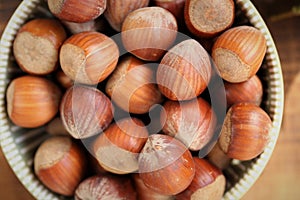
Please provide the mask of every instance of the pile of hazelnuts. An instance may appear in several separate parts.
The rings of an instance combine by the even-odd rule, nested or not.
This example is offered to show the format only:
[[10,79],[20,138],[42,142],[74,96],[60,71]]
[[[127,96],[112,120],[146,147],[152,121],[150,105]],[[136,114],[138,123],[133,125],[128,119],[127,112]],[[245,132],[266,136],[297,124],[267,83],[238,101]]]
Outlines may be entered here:
[[[41,182],[50,190],[60,195],[71,196],[78,199],[221,199],[225,191],[226,179],[222,172],[232,160],[251,160],[262,153],[269,140],[269,134],[272,122],[269,116],[262,108],[263,85],[257,73],[263,62],[266,51],[266,40],[261,31],[249,25],[235,25],[237,9],[234,0],[121,0],[48,0],[47,5],[52,16],[30,19],[19,29],[13,44],[13,55],[18,65],[24,73],[11,81],[7,89],[7,112],[10,119],[15,125],[26,128],[46,127],[46,132],[51,135],[38,148],[34,156],[34,172]],[[207,87],[216,79],[221,80],[224,97],[213,101],[207,93],[213,92]],[[219,107],[224,107],[224,117],[220,120],[218,112]],[[208,150],[204,158],[200,158],[198,152],[204,149]],[[149,116],[154,109],[159,113],[149,120]]]

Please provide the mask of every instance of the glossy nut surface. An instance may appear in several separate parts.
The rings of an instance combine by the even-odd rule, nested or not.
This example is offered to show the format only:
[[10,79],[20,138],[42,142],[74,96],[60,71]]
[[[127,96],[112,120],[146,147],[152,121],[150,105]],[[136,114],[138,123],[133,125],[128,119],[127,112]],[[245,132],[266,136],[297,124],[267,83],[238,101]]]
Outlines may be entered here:
[[104,129],[108,127],[111,122],[113,118],[113,108],[111,102],[107,96],[99,90],[95,88],[85,86],[75,85],[67,90],[64,95],[61,102],[60,107],[60,115],[63,123],[66,129],[73,138],[80,139],[87,138],[101,133]]
[[29,128],[33,128],[41,126],[45,124],[51,120],[57,113],[59,109],[59,105],[61,97],[61,92],[59,88],[54,83],[47,79],[42,77],[26,75],[13,79],[9,85],[6,92],[7,108],[8,115],[12,122],[19,126]]
[[199,150],[205,146],[212,138],[215,130],[216,122],[216,117],[214,112],[209,104],[203,99],[199,97],[199,98],[193,100],[181,102],[172,101],[168,101],[164,103],[162,113],[161,111],[160,120],[163,126],[162,131],[167,134],[176,138],[183,142],[190,150],[195,151]]
[[78,185],[84,177],[86,172],[86,160],[83,151],[79,145],[73,141],[70,137],[66,136],[55,136],[44,141],[39,147],[34,157],[34,171],[37,176],[41,182],[51,190],[55,192],[66,196],[70,196],[74,195],[75,190]]
[[251,26],[244,25],[242,26],[235,27],[226,31],[219,36],[213,46],[212,51],[212,57],[215,64],[222,78],[229,82],[236,83],[245,81],[254,76],[260,67],[264,58],[266,51],[266,40],[264,36],[261,31]]
[[47,0],[48,6],[51,13],[60,19],[63,20],[80,23],[86,22],[94,19],[98,17],[105,11],[106,7],[106,0],[87,0],[83,1],[73,0]]
[[261,104],[263,95],[263,88],[262,83],[258,76],[256,75],[255,75],[246,81],[239,83],[234,83],[224,82],[225,92],[226,90],[226,97],[227,107],[230,107],[235,104],[244,102],[253,103],[259,106]]
[[155,79],[155,68],[138,59],[133,56],[126,56],[121,59],[116,69],[109,78],[107,82],[105,90],[108,95],[114,103],[127,112],[138,114],[143,114],[149,112],[151,107],[162,102],[163,98],[156,84]]
[[165,54],[160,63],[158,68],[156,77],[159,89],[165,96],[171,100],[187,100],[192,99],[196,97],[202,93],[206,88],[210,80],[211,76],[211,67],[209,55],[201,45],[200,43],[193,39],[188,39],[181,42],[173,47]]
[[105,35],[101,33],[97,32],[83,32],[70,36],[64,43],[61,48],[59,58],[60,56],[60,63],[61,67],[65,74],[69,77],[74,81],[79,83],[93,85],[98,83],[102,81],[110,75],[115,68],[117,64],[119,57],[119,50],[117,45],[112,39]]
[[194,176],[195,172],[195,167],[194,162],[192,156],[190,152],[185,146],[185,145],[178,140],[169,136],[160,134],[154,134],[150,135],[142,151],[139,156],[139,169],[140,177],[146,186],[150,188],[156,192],[160,194],[167,195],[173,195],[177,194],[181,192],[188,187],[192,180]]
[[124,118],[113,123],[99,136],[95,140],[93,145],[93,149],[95,157],[102,168],[110,172],[117,174],[125,174],[134,172],[138,170],[138,157],[139,153],[143,147],[147,140],[148,136],[148,132],[143,122],[136,118],[131,118],[127,117],[129,118]]
[[151,61],[157,61],[163,56],[165,52],[173,43],[176,38],[178,29],[176,20],[174,16],[168,11],[160,7],[144,7],[136,10],[127,15],[123,23],[121,35],[123,44],[126,50],[142,60]]
[[115,0],[108,0],[107,3],[107,7],[104,14],[107,20],[112,28],[117,31],[121,31],[123,22],[128,14],[137,9],[142,8],[148,6],[149,2],[149,0],[121,0],[123,1]]
[[216,167],[208,162],[207,160],[196,157],[193,157],[195,165],[196,172],[192,182],[188,188],[183,192],[177,195],[176,196],[176,200],[195,200],[202,199],[217,200],[221,200],[224,192],[225,191],[225,187],[226,181],[224,176],[220,170]]
[[220,147],[225,153],[228,157],[241,160],[249,160],[254,158],[264,151],[263,150],[269,141],[270,135],[270,131],[272,127],[272,122],[268,114],[261,108],[254,104],[250,103],[240,103],[234,105],[228,110],[221,132],[219,139],[219,143]]

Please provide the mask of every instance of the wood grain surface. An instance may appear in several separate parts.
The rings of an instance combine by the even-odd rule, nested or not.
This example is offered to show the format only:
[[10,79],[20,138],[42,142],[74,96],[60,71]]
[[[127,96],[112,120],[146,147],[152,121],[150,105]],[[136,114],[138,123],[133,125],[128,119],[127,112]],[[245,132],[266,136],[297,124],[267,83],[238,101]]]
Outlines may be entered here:
[[[285,108],[281,134],[280,135],[274,152],[266,168],[261,176],[255,184],[243,198],[243,200],[262,200],[266,199],[279,200],[295,200],[300,198],[300,124],[298,115],[300,114],[300,47],[300,17],[298,16],[279,19],[274,21],[270,16],[289,11],[294,3],[299,3],[299,1],[269,0],[255,0],[254,3],[264,18],[272,34],[278,49],[281,60],[285,86]],[[0,200],[31,200],[33,198],[20,183],[8,165],[1,151],[0,152]],[[22,1],[18,0],[0,0],[0,36],[16,6]]]

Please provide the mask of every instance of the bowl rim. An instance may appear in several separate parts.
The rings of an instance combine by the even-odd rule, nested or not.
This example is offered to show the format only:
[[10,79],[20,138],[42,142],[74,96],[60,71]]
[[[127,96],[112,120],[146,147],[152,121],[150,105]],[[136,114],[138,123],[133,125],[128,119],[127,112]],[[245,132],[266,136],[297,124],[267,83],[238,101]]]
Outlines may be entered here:
[[[264,20],[254,5],[250,0],[236,0],[237,4],[249,19],[251,24],[262,32],[266,39],[267,43],[266,62],[267,60],[268,65],[273,66],[272,70],[270,73],[271,79],[270,85],[275,85],[276,91],[270,91],[268,99],[273,99],[274,107],[270,105],[270,111],[272,115],[272,128],[270,132],[272,137],[262,154],[260,154],[259,158],[253,162],[251,166],[248,169],[246,174],[229,190],[224,194],[223,199],[239,199],[246,194],[246,193],[257,180],[260,176],[271,157],[280,133],[283,116],[284,104],[284,87],[282,71],[280,60],[276,47],[271,34]],[[236,160],[237,164],[240,162]]]
[[[53,193],[42,184],[39,181],[34,175],[28,163],[21,155],[20,150],[15,143],[12,134],[11,127],[7,118],[5,106],[5,92],[6,88],[9,83],[7,79],[9,56],[11,53],[12,42],[20,26],[27,20],[29,15],[42,0],[24,0],[19,5],[11,17],[2,34],[0,46],[0,131],[0,145],[7,161],[17,177],[27,190],[37,199],[49,199],[53,200],[60,199],[58,195]],[[260,176],[271,156],[275,147],[280,131],[283,116],[284,102],[284,95],[283,78],[279,56],[274,42],[267,26],[258,11],[250,0],[236,0],[235,2],[250,20],[251,24],[262,32],[266,38],[267,44],[266,60],[269,65],[273,66],[271,73],[271,83],[275,91],[269,91],[269,95],[268,99],[272,99],[274,105],[270,105],[270,111],[272,114],[272,128],[270,132],[271,136],[271,140],[259,158],[252,162],[246,173],[244,175],[234,186],[224,193],[223,199],[240,199],[251,187]],[[234,162],[238,165],[240,162],[234,159]],[[37,129],[37,131],[42,131],[44,130]],[[41,141],[46,138],[40,138]]]

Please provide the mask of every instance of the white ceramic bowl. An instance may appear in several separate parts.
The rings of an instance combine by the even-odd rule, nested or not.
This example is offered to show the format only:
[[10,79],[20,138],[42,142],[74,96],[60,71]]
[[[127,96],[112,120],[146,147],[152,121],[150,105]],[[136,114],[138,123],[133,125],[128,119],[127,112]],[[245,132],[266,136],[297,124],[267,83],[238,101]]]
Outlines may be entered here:
[[[38,199],[49,199],[53,200],[63,198],[53,193],[41,184],[34,174],[32,168],[34,152],[39,144],[48,136],[44,134],[44,127],[33,129],[24,129],[11,124],[6,114],[5,97],[5,92],[8,84],[13,77],[19,72],[12,55],[12,43],[18,30],[24,22],[39,13],[43,13],[43,0],[24,0],[15,11],[2,35],[0,49],[0,140],[2,149],[7,160],[16,175],[22,183],[33,196]],[[271,156],[279,134],[282,119],[284,94],[283,91],[283,81],[281,67],[279,59],[274,42],[268,29],[262,18],[252,3],[248,0],[236,0],[237,10],[245,16],[246,22],[261,30],[267,40],[267,51],[262,70],[262,75],[261,79],[265,82],[263,106],[270,116],[273,122],[273,127],[270,132],[271,140],[263,153],[255,159],[245,162],[241,162],[234,160],[231,164],[224,172],[227,179],[227,188],[223,199],[240,199],[250,188],[261,174]]]

